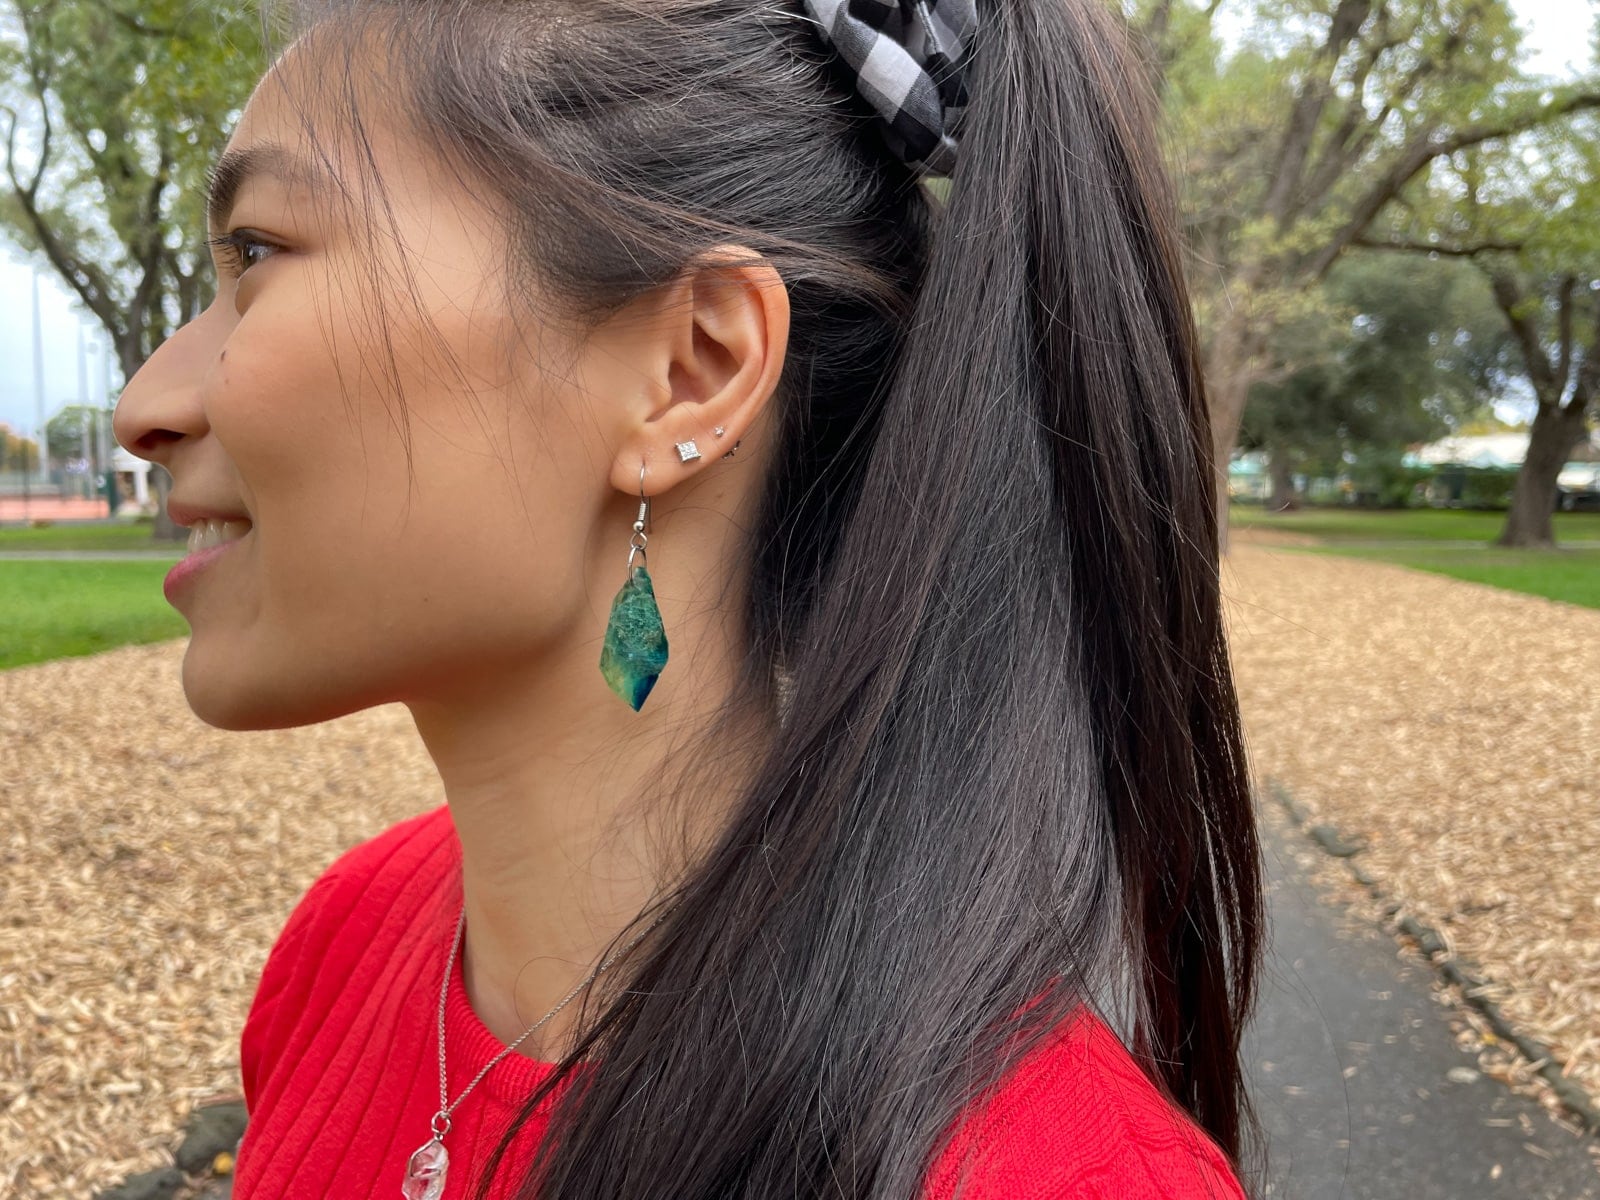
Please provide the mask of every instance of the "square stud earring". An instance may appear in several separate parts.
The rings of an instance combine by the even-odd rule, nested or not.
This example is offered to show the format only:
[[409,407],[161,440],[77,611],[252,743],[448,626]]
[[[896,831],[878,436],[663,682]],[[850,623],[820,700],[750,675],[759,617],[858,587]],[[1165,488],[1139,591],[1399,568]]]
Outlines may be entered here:
[[675,443],[677,451],[680,456],[680,461],[685,462],[701,457],[694,440]]

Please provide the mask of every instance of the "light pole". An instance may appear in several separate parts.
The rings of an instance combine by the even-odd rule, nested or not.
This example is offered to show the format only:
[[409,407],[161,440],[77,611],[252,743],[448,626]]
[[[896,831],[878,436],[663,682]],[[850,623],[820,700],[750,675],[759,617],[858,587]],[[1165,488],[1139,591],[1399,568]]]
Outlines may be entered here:
[[98,404],[95,408],[97,446],[105,488],[109,516],[115,516],[120,505],[120,494],[117,481],[110,427],[114,410],[110,394],[111,369],[110,364],[112,346],[108,332],[101,328],[96,339],[96,345],[101,356],[102,374],[102,389]]
[[38,434],[40,453],[40,482],[48,482],[48,451],[46,427],[46,392],[40,295],[39,271],[36,265],[32,270],[32,305],[34,376]]
[[78,360],[78,403],[80,411],[82,454],[84,463],[85,498],[93,498],[93,477],[94,455],[92,440],[92,414],[88,402],[87,346],[84,324],[81,317],[77,324]]

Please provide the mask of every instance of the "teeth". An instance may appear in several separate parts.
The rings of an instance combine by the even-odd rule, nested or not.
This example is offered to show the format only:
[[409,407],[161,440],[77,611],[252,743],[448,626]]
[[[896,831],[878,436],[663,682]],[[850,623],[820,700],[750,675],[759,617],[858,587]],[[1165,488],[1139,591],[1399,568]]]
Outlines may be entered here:
[[207,519],[196,522],[192,525],[187,550],[191,554],[243,537],[251,528],[251,522],[244,520],[229,520]]

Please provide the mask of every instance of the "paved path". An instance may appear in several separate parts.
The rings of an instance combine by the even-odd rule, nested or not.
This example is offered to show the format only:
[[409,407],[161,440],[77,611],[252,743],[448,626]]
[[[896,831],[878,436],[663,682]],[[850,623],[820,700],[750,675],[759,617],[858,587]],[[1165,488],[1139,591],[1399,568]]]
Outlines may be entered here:
[[[1406,551],[1423,550],[1499,551],[1510,552],[1508,548],[1495,545],[1489,540],[1443,539],[1354,539],[1338,538],[1317,542],[1316,549],[1349,549]],[[1600,549],[1600,539],[1567,539],[1557,536],[1556,549]]]
[[171,550],[100,550],[0,551],[0,561],[153,561],[176,560],[184,556],[185,548],[180,544],[175,544]]
[[1263,803],[1262,822],[1269,887],[1270,944],[1264,966],[1260,1008],[1243,1044],[1257,1110],[1269,1140],[1268,1162],[1258,1195],[1281,1200],[1600,1200],[1600,1172],[1587,1146],[1594,1144],[1554,1123],[1539,1105],[1486,1076],[1455,1083],[1447,1076],[1452,1068],[1476,1068],[1474,1056],[1456,1045],[1445,1007],[1431,999],[1432,969],[1400,958],[1393,935],[1350,917],[1321,898],[1294,859],[1295,850],[1322,854],[1274,803]]

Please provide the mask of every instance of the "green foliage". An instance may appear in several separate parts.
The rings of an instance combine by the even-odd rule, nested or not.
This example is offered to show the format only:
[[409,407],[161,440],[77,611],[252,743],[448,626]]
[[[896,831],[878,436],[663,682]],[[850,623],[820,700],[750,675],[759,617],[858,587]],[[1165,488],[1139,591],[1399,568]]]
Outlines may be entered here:
[[1147,24],[1154,8],[1171,11],[1163,31],[1168,106],[1173,119],[1192,226],[1211,263],[1269,260],[1278,275],[1299,276],[1307,268],[1325,269],[1324,252],[1342,249],[1349,225],[1426,165],[1427,144],[1476,137],[1490,128],[1524,128],[1540,124],[1540,116],[1566,99],[1516,76],[1520,40],[1505,0],[1404,0],[1380,5],[1361,0],[1300,0],[1294,3],[1260,3],[1251,8],[1241,44],[1230,53],[1217,37],[1202,32],[1216,6],[1153,1],[1140,6]]
[[113,336],[125,374],[131,373],[176,326],[205,306],[211,286],[202,207],[204,176],[263,66],[259,22],[247,3],[195,4],[187,0],[12,0],[0,13],[0,128],[7,136],[7,175],[0,196],[0,228],[56,271]]
[[4,424],[0,424],[0,471],[17,472],[38,468],[41,458],[37,440],[17,433]]
[[1516,468],[1471,467],[1466,469],[1465,483],[1462,494],[1462,504],[1468,508],[1500,509],[1508,508],[1518,472]]
[[1362,492],[1383,494],[1388,505],[1406,483],[1397,461],[1404,446],[1441,437],[1482,407],[1501,385],[1509,357],[1507,332],[1476,273],[1462,263],[1410,263],[1401,271],[1391,256],[1365,254],[1350,257],[1335,267],[1302,318],[1284,323],[1273,344],[1274,376],[1252,387],[1241,430],[1240,444],[1289,456],[1297,469],[1332,477],[1353,460],[1361,464]]
[[1419,491],[1434,474],[1431,466],[1409,466],[1402,462],[1403,450],[1395,448],[1367,449],[1354,457],[1355,461],[1349,464],[1347,471],[1358,505],[1388,509],[1410,507],[1419,500]]
[[92,406],[78,405],[67,405],[46,423],[47,442],[53,455],[75,457],[84,443],[86,428],[93,447],[98,427],[107,420],[105,412]]
[[1517,148],[1481,146],[1443,160],[1407,188],[1405,208],[1397,212],[1377,241],[1394,249],[1470,260],[1485,277],[1518,356],[1517,373],[1525,377],[1542,407],[1586,406],[1600,389],[1600,375],[1583,365],[1600,355],[1600,118],[1582,113],[1563,130],[1540,130]]

